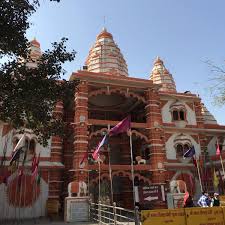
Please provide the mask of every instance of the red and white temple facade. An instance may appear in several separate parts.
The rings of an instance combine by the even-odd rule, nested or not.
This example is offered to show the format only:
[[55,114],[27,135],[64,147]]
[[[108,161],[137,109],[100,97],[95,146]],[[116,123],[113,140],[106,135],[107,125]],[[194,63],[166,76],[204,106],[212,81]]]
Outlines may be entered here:
[[[20,200],[15,198],[15,191],[16,174],[11,174],[7,187],[3,182],[3,173],[0,174],[0,200],[9,214],[13,214],[19,203],[24,209],[24,215],[44,215],[46,199],[57,199],[63,207],[64,198],[68,195],[68,184],[73,181],[87,183],[88,195],[93,201],[98,201],[99,192],[99,167],[97,163],[90,159],[93,151],[106,132],[129,114],[131,117],[131,124],[134,165],[134,181],[140,192],[143,187],[148,187],[152,185],[163,185],[165,194],[165,198],[170,195],[182,194],[188,190],[195,198],[201,191],[197,170],[191,159],[183,159],[183,155],[193,144],[199,164],[203,189],[213,192],[214,191],[225,192],[224,180],[221,176],[221,182],[218,189],[213,187],[213,175],[214,167],[219,179],[222,174],[220,159],[216,155],[217,139],[221,149],[222,159],[225,160],[225,126],[219,125],[214,117],[207,109],[198,96],[189,92],[181,93],[177,91],[174,79],[159,57],[154,61],[152,71],[147,79],[134,78],[129,76],[126,62],[112,35],[104,29],[97,37],[94,46],[90,49],[84,68],[71,75],[70,80],[80,79],[80,83],[74,96],[68,96],[70,103],[65,106],[59,102],[55,108],[55,113],[60,114],[68,124],[67,135],[64,139],[57,137],[52,137],[49,141],[49,145],[45,148],[39,144],[32,132],[28,132],[27,138],[34,143],[31,151],[41,152],[40,157],[41,184],[32,192],[28,191],[21,195]],[[111,201],[111,189],[109,167],[109,156],[112,173],[113,199],[118,205],[127,208],[133,208],[133,200],[129,136],[125,133],[110,138],[108,144],[101,149],[101,168],[100,172],[101,186],[101,201]],[[6,124],[1,121],[0,128],[0,156],[3,157],[3,149],[6,138],[8,140],[7,159],[9,160],[13,148],[13,144],[20,136]],[[155,201],[144,201],[139,195],[139,205],[144,208],[167,208],[167,201],[163,199]],[[29,186],[31,160],[27,161],[24,182]],[[40,45],[35,39],[32,43],[34,56],[41,54]],[[84,164],[79,165],[86,151],[89,155],[89,160],[85,159]]]

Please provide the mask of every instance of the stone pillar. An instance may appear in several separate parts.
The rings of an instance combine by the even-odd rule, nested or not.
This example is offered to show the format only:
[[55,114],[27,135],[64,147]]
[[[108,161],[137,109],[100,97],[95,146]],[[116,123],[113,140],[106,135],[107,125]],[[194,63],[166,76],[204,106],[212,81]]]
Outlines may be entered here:
[[[163,141],[164,137],[164,129],[163,131],[161,127],[162,125],[162,119],[160,105],[160,99],[158,94],[156,90],[152,89],[147,91],[146,96],[147,100],[146,111],[147,132],[149,141],[150,151],[150,164],[152,172],[152,179],[151,179],[153,184],[165,184],[165,172],[164,163],[166,160],[166,154],[164,145]],[[165,207],[165,202],[157,202],[157,207]]]
[[74,103],[75,107],[74,128],[74,147],[73,158],[74,180],[77,181],[84,181],[87,183],[88,178],[88,174],[87,171],[83,171],[85,168],[86,170],[88,166],[87,159],[84,160],[85,164],[84,168],[80,168],[80,163],[84,155],[88,150],[88,85],[86,81],[81,81],[81,82],[78,86],[75,95]]
[[[62,176],[63,169],[62,167],[56,168],[51,168],[49,172],[49,199],[56,199],[60,200],[60,198],[62,190],[62,185],[63,181]],[[61,137],[57,136],[52,136],[51,143],[51,160],[49,161],[56,163],[62,163],[63,151],[63,141]],[[63,118],[63,111],[64,113],[63,106],[63,102],[61,101],[57,102],[57,103],[53,112],[53,114],[56,118],[61,119]]]

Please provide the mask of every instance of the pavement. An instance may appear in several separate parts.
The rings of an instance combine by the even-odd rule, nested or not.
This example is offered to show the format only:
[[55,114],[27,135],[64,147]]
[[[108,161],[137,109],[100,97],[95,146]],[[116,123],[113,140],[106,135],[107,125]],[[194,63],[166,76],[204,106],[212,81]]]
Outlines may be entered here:
[[68,223],[61,220],[50,220],[45,218],[43,219],[36,219],[22,220],[20,221],[16,220],[0,221],[0,224],[3,225],[96,225],[99,223],[87,222],[74,222]]

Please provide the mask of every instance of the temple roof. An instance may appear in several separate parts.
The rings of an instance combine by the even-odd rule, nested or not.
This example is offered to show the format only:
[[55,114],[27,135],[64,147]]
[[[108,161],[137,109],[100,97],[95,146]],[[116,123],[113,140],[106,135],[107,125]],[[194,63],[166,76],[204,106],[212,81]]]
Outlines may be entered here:
[[85,64],[87,66],[87,70],[91,72],[102,73],[119,76],[128,76],[128,71],[126,62],[120,50],[115,42],[114,42],[112,34],[107,31],[105,27],[97,37],[95,43],[91,48],[90,50],[87,58]]
[[164,65],[163,61],[158,57],[157,57],[154,63],[154,65],[151,73],[150,78],[153,82],[153,83],[162,85],[161,86],[160,91],[171,92],[176,92],[176,86],[173,78],[169,71],[168,71]]
[[26,64],[27,66],[33,68],[31,67],[36,67],[37,65],[37,60],[41,57],[42,53],[41,51],[40,44],[36,39],[35,37],[31,42],[30,40],[29,52],[30,50],[29,55],[30,58],[27,61],[26,59]]
[[217,124],[217,122],[215,118],[208,110],[204,104],[202,102],[201,106],[202,110],[201,110],[203,117],[204,123],[207,124]]

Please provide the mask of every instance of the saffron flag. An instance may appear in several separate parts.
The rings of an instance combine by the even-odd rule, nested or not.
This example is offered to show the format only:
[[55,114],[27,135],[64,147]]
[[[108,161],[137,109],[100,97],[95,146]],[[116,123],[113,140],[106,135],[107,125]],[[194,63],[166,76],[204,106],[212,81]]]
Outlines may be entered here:
[[183,156],[184,158],[193,157],[195,154],[195,149],[193,145],[192,147],[191,147],[185,152]]
[[217,156],[220,156],[221,152],[220,151],[218,140],[217,142],[217,146],[216,153]]
[[92,156],[94,160],[97,160],[99,157],[99,153],[100,149],[103,145],[107,144],[108,140],[108,136],[106,134],[98,145],[94,152],[93,152]]
[[214,187],[217,188],[219,184],[219,180],[216,174],[215,169],[214,170],[213,183]]
[[125,132],[126,132],[130,129],[131,125],[131,118],[132,117],[128,116],[126,118],[121,121],[115,126],[110,130],[109,134],[110,136],[119,134]]

